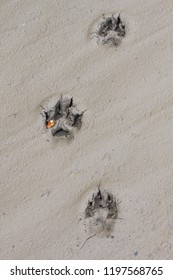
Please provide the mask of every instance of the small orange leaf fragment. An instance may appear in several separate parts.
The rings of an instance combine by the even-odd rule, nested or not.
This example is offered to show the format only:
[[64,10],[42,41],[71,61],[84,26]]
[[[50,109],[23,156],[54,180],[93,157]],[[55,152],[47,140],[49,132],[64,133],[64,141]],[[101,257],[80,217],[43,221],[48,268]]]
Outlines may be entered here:
[[51,120],[47,122],[47,128],[52,128],[54,126],[56,122],[53,120]]

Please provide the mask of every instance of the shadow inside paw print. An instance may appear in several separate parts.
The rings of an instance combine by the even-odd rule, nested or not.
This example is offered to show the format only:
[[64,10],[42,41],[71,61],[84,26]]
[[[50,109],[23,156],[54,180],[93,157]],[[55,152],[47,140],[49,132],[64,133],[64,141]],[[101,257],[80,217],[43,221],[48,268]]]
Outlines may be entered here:
[[118,212],[117,203],[115,199],[111,193],[106,191],[101,192],[100,187],[97,192],[98,193],[94,193],[91,200],[89,200],[87,206],[85,210],[85,217],[87,224],[87,228],[90,233],[95,234],[110,234],[113,229],[114,222],[118,215]]
[[115,46],[119,46],[123,37],[126,35],[125,26],[122,21],[120,15],[117,17],[113,15],[106,18],[104,16],[99,24],[98,29],[95,33],[95,37],[97,38],[97,42],[103,44],[110,44]]
[[61,95],[60,99],[59,99],[55,105],[55,106],[48,110],[46,110],[42,106],[43,112],[41,113],[44,118],[44,122],[47,129],[51,129],[52,136],[59,136],[57,137],[65,136],[69,136],[72,132],[72,127],[75,127],[80,128],[82,123],[82,117],[84,112],[80,111],[74,106],[72,97],[63,96]]

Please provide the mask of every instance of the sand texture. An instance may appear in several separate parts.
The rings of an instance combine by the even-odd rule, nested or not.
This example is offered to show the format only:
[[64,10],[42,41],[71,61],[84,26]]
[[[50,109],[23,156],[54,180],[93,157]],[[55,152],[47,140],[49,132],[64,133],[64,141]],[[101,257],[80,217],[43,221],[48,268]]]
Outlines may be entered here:
[[[171,0],[126,0],[120,1],[102,0],[59,0],[0,0],[0,96],[1,100],[0,121],[0,155],[1,159],[0,178],[0,259],[173,259],[173,35],[173,5]],[[40,105],[48,107],[56,103],[61,94],[71,96],[78,108],[84,112],[81,129],[74,129],[73,137],[63,138],[53,137],[44,126]],[[90,232],[93,217],[84,217],[88,201],[98,190],[99,183],[101,191],[111,193],[117,201],[118,215],[111,225],[111,232],[100,234],[102,226]],[[126,35],[118,46],[99,45],[96,38],[91,39],[91,34],[104,14],[120,14],[126,25]]]

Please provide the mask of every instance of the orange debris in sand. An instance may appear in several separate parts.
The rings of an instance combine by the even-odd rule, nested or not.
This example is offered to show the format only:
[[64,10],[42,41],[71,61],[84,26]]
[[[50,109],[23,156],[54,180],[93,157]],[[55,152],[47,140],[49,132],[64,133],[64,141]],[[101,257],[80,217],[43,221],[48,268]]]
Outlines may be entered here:
[[47,122],[47,128],[52,128],[54,126],[56,122],[53,120],[51,120]]

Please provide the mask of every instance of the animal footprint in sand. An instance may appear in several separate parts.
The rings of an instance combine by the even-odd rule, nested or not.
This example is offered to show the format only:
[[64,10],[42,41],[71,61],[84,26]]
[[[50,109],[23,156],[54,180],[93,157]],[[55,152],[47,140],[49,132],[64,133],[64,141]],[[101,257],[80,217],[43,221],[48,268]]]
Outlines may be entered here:
[[105,191],[101,192],[100,187],[97,192],[98,193],[94,193],[91,200],[89,200],[87,206],[85,210],[85,215],[86,225],[88,230],[90,234],[110,234],[113,229],[114,222],[118,215],[118,212],[117,203],[113,195],[109,192]]
[[64,136],[69,136],[72,132],[72,127],[75,127],[80,128],[82,123],[82,117],[84,112],[81,111],[76,108],[73,103],[73,98],[61,95],[60,99],[59,99],[55,105],[55,106],[48,110],[46,110],[42,106],[43,112],[41,113],[44,118],[44,122],[47,129],[51,129],[52,136],[59,136],[57,137]]
[[93,33],[97,39],[97,43],[102,44],[108,44],[116,46],[119,46],[123,37],[126,35],[125,26],[121,19],[120,15],[117,17],[113,15],[108,17],[103,16],[102,20],[100,21],[98,25],[98,28],[95,33],[94,31]]

